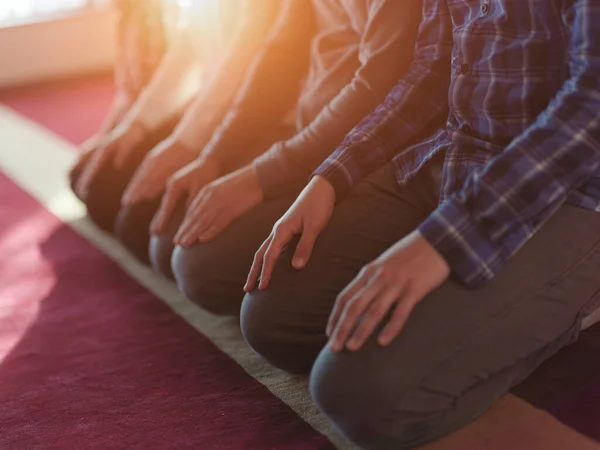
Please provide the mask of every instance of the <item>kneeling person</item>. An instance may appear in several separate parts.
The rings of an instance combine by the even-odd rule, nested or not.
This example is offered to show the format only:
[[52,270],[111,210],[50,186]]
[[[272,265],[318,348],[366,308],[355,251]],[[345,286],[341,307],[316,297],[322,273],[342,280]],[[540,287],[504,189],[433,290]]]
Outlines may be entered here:
[[[490,1],[482,7],[480,1],[424,0],[424,16],[412,69],[376,110],[354,129],[331,157],[315,171],[313,178],[258,251],[248,281],[240,320],[247,343],[270,362],[290,372],[311,372],[311,392],[318,406],[351,441],[366,449],[405,449],[417,447],[467,425],[558,350],[577,339],[583,317],[595,308],[600,290],[600,46],[600,10],[595,0]],[[451,109],[445,126],[420,143],[410,146],[415,130],[423,130],[430,118],[444,112],[447,98]]]
[[[374,109],[408,68],[412,59],[422,6],[422,0],[287,0],[277,29],[270,38],[231,113],[195,165],[171,180],[175,194],[167,193],[155,222],[153,241],[172,240],[173,236],[164,232],[164,224],[180,191],[190,199],[185,218],[175,237],[178,247],[172,256],[172,264],[179,287],[191,299],[212,312],[237,315],[243,296],[241,288],[254,253],[277,219],[290,205],[312,172],[363,117]],[[298,106],[294,109],[297,125],[294,135],[271,146],[254,147],[255,153],[251,156],[243,139],[263,134],[268,120],[281,119],[297,101]],[[311,56],[306,67],[298,65],[298,54]],[[204,183],[206,172],[220,174],[213,182]],[[290,91],[297,94],[303,78],[304,82],[299,99],[290,100]],[[232,164],[241,161],[248,165],[232,173]],[[156,257],[164,263],[171,261],[171,254],[165,253]]]
[[271,27],[279,8],[277,0],[262,0],[260,8],[255,8],[256,3],[245,0],[208,1],[195,1],[185,10],[178,35],[174,38],[154,75],[120,123],[78,167],[73,173],[73,188],[87,205],[90,217],[105,230],[112,232],[142,261],[148,262],[149,225],[159,205],[168,177],[196,158],[229,108],[254,55]]

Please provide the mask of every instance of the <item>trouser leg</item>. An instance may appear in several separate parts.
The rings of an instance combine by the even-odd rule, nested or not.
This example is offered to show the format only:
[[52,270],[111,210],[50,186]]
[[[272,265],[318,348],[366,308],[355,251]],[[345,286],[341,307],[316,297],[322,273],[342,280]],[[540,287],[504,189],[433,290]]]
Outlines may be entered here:
[[262,204],[252,210],[229,226],[218,236],[210,242],[202,244],[198,243],[188,248],[176,247],[172,259],[173,272],[179,288],[189,299],[211,312],[224,315],[238,315],[244,294],[243,288],[255,253],[271,231],[274,224],[285,212],[295,199],[291,197]]
[[581,321],[600,288],[600,214],[565,205],[527,245],[523,247],[491,283],[481,290],[468,290],[456,281],[448,281],[422,301],[413,312],[401,334],[389,347],[381,348],[373,339],[359,352],[333,353],[326,347],[315,362],[311,377],[311,389],[316,402],[343,432],[365,448],[413,448],[463,427],[487,410],[497,399],[529,375],[545,360],[577,338]]
[[294,244],[288,246],[275,268],[271,283],[265,291],[255,291],[245,297],[242,307],[241,326],[248,344],[258,353],[275,365],[290,372],[308,372],[320,350],[326,342],[325,327],[335,297],[354,277],[364,265],[377,257],[391,245],[414,229],[428,214],[436,202],[437,194],[427,189],[423,178],[416,179],[400,191],[390,166],[386,166],[361,183],[356,188],[335,210],[328,226],[319,237],[307,266],[301,270],[294,269],[290,263],[295,248]]
[[[91,183],[86,197],[81,199],[86,205],[89,217],[102,229],[110,233],[114,232],[115,222],[121,208],[121,200],[123,193],[137,168],[147,153],[155,146],[170,135],[179,119],[174,117],[152,132],[136,147],[123,168],[117,170],[110,161],[102,167]],[[71,185],[74,186],[85,167],[85,163],[71,174]]]
[[517,254],[488,286],[479,290],[469,290],[452,278],[426,297],[413,311],[399,337],[383,349],[373,338],[358,352],[333,353],[326,346],[325,326],[336,297],[361,268],[415,228],[435,206],[425,198],[425,187],[416,179],[402,188],[394,187],[391,175],[380,172],[358,187],[336,210],[328,227],[318,240],[308,266],[300,271],[292,269],[289,261],[293,246],[280,261],[268,290],[247,295],[242,306],[242,330],[249,345],[273,364],[292,372],[308,372],[311,368],[311,390],[316,403],[343,433],[360,446],[376,449],[412,448],[447,434],[467,424],[491,406],[494,401],[526,377],[547,358],[576,339],[584,311],[600,290],[600,214],[566,205]]
[[[206,303],[199,297],[203,290],[195,282],[190,281],[191,274],[198,273],[197,269],[202,267],[202,273],[209,269],[204,268],[204,257],[198,255],[204,255],[212,247],[196,245],[188,251],[180,249],[177,259],[173,259],[174,246],[173,239],[186,212],[183,203],[177,213],[173,214],[165,232],[150,239],[150,259],[155,270],[168,277],[174,279],[175,275],[173,271],[172,262],[176,260],[178,264],[182,286],[192,299],[200,304]],[[258,140],[247,143],[248,148],[253,150],[231,165],[235,170],[252,163],[252,155],[269,148],[276,142],[287,139],[296,132],[292,127],[282,125],[271,130]],[[260,221],[260,226],[254,219],[250,222],[257,224],[259,234],[253,230],[245,231],[248,243],[254,242],[251,236],[262,236],[263,225],[271,226],[278,217],[272,222],[269,214],[274,206],[267,206],[264,210],[266,217],[264,221]],[[225,234],[235,241],[239,240],[225,230]],[[285,199],[283,204],[291,204],[290,199]],[[249,215],[254,217],[254,212]],[[262,206],[258,206],[261,211]],[[246,220],[241,217],[241,221]],[[230,257],[235,259],[235,255]],[[236,315],[238,311],[236,307]]]

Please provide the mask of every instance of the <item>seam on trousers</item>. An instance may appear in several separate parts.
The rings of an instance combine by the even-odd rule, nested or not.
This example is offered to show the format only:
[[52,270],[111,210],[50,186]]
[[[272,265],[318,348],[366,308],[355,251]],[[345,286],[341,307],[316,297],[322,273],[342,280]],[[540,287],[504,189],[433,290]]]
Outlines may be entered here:
[[[520,305],[525,301],[546,292],[571,272],[578,266],[588,259],[592,253],[600,247],[600,239],[598,239],[594,245],[580,258],[569,267],[559,274],[553,277],[541,286],[539,290],[531,295],[525,296],[505,309],[501,311],[485,323],[490,323],[494,322],[498,319],[507,316],[515,308]],[[405,394],[398,403],[397,410],[402,411],[407,396],[411,389],[418,389],[426,378],[436,371],[469,343],[476,339],[480,335],[488,329],[485,325],[481,325],[479,329],[472,335],[462,341],[443,358],[432,368],[426,372],[412,388],[407,389]],[[582,321],[584,317],[583,310],[590,300],[589,298],[575,316],[574,325],[563,332],[557,339],[564,334],[569,332],[573,327],[577,327],[574,339],[576,340],[579,334]],[[531,351],[526,357],[531,355],[541,350],[551,344],[547,344]]]
[[[517,367],[521,367],[518,373],[514,374],[510,383],[511,388],[519,383],[532,373],[546,360],[562,348],[577,340],[581,321],[579,316],[571,326],[555,340],[540,348],[522,357],[512,366],[505,367],[495,372],[488,378],[467,388],[457,397],[452,400],[451,407],[444,411],[436,414],[440,416],[432,427],[420,426],[412,427],[412,433],[407,440],[401,439],[403,448],[411,448],[437,440],[456,431],[461,427],[470,424],[482,415],[500,398],[508,391],[499,393],[492,398],[490,404],[478,410],[469,416],[463,418],[459,417],[448,423],[449,416],[459,410],[457,403],[482,386],[489,383],[494,379],[501,378],[504,373],[509,372]],[[530,359],[532,364],[526,364]],[[437,429],[436,424],[441,424]]]
[[564,277],[568,275],[597,251],[600,247],[600,239],[598,239],[594,245],[579,259],[569,267],[559,274],[550,280],[545,284],[544,288],[552,287],[560,282]]
[[[591,299],[586,306],[582,311],[583,318],[584,318],[598,310],[600,307],[600,289],[598,289],[591,298]],[[600,278],[600,273],[599,276]]]

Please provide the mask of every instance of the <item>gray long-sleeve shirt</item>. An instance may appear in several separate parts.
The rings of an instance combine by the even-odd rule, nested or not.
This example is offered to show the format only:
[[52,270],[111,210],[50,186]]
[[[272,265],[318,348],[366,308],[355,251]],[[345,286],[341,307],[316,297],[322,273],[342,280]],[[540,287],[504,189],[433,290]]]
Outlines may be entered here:
[[[415,42],[422,11],[422,0],[287,0],[277,24],[236,99],[235,104],[205,150],[205,154],[215,157],[226,167],[238,165],[240,161],[254,160],[253,164],[267,198],[273,198],[301,188],[314,169],[330,154],[357,123],[377,106],[408,68],[413,56]],[[295,104],[297,133],[288,140],[277,143],[270,148],[252,150],[248,144],[281,123],[282,118]]]

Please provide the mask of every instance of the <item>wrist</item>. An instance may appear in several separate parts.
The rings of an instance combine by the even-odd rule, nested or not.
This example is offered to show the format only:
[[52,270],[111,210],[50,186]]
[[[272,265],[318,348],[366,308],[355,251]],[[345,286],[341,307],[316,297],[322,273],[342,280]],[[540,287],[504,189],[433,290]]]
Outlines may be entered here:
[[139,119],[132,119],[129,125],[129,131],[133,137],[139,140],[143,139],[150,133],[150,129],[144,122]]
[[195,150],[188,144],[184,142],[175,135],[171,135],[168,139],[169,145],[170,148],[174,149],[177,153],[189,155],[193,158],[198,156],[199,152]]
[[258,202],[263,202],[265,199],[265,193],[263,187],[257,174],[252,165],[250,165],[243,168],[238,171],[239,175],[245,180],[249,189],[257,198]]
[[335,193],[336,202],[340,201],[353,189],[353,181],[348,177],[348,173],[344,170],[341,169],[338,162],[327,160],[318,168],[313,173],[314,177],[319,177],[327,181],[333,189]]
[[193,154],[197,156],[201,154],[201,153],[204,148],[203,141],[195,136],[191,139],[192,135],[182,126],[182,122],[186,119],[181,119],[180,123],[176,126],[171,135],[169,139],[176,143],[179,148]]
[[125,118],[133,103],[132,97],[127,92],[123,91],[119,91],[115,96],[113,102],[111,106],[111,110],[115,116],[115,119],[119,121]]
[[200,154],[196,159],[196,164],[203,166],[207,170],[213,175],[214,175],[214,179],[218,178],[224,175],[223,168],[219,160],[213,157],[208,155]]
[[319,190],[321,194],[325,197],[325,199],[329,200],[334,203],[336,202],[336,192],[334,186],[330,183],[328,179],[320,175],[316,175],[310,180],[309,186],[313,186],[314,188]]

